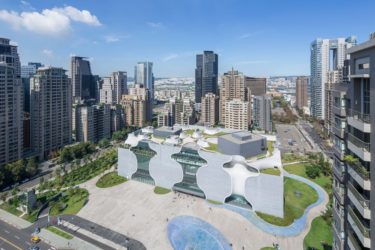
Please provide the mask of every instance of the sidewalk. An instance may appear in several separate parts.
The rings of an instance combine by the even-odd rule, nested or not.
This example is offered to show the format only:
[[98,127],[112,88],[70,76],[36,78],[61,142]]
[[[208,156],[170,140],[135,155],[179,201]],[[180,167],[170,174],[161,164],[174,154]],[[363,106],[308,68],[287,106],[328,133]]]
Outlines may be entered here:
[[[45,229],[42,229],[39,235],[42,240],[57,248],[61,248],[91,250],[91,249],[96,250],[100,249],[93,245],[82,240],[78,238],[74,238],[70,240],[65,239]],[[26,230],[31,227],[33,224],[25,220],[7,212],[1,209],[0,210],[0,220],[1,220],[15,227],[20,230]]]

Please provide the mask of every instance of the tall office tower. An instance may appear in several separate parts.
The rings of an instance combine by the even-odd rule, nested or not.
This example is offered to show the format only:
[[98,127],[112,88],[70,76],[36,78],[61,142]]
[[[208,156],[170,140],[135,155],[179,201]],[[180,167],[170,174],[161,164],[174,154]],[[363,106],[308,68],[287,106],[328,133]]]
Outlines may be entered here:
[[265,95],[266,93],[266,89],[267,79],[265,78],[250,77],[246,76],[245,79],[245,87],[249,89],[252,95],[258,96]]
[[85,142],[92,141],[90,142],[96,143],[105,138],[109,139],[111,135],[111,105],[107,104],[103,104],[99,105],[76,105],[73,109],[73,116],[75,127],[75,137],[76,141]]
[[251,120],[250,114],[251,112],[250,111],[251,107],[250,106],[250,102],[246,101],[243,101],[239,99],[234,99],[229,101],[225,102],[225,122],[224,124],[225,128],[237,129],[242,130],[248,130],[249,125]]
[[272,99],[270,96],[264,95],[262,96],[254,96],[253,99],[252,115],[253,121],[253,128],[263,130],[266,132],[272,132],[272,122],[271,107]]
[[303,109],[303,107],[307,107],[308,105],[308,78],[306,77],[297,77],[296,82],[296,107],[299,109]]
[[196,57],[195,83],[195,103],[201,103],[201,98],[205,96],[205,94],[210,93],[218,94],[218,55],[211,51],[204,51],[203,54],[198,54]]
[[90,63],[86,58],[77,56],[71,57],[70,72],[70,76],[72,84],[72,95],[74,100],[86,100],[93,99],[98,100],[98,92],[97,81],[96,77],[92,75]]
[[219,97],[212,93],[208,93],[202,98],[201,107],[201,122],[205,125],[212,126],[218,123],[219,119]]
[[326,133],[330,133],[332,121],[333,120],[332,109],[332,105],[333,101],[332,92],[334,88],[334,86],[340,82],[342,82],[343,78],[342,73],[343,75],[343,68],[341,68],[337,70],[329,71],[327,74],[327,81],[325,84],[325,108],[326,106],[325,113],[324,126]]
[[[373,249],[375,245],[375,196],[371,195],[371,191],[373,191],[375,180],[375,161],[372,159],[375,154],[375,134],[373,131],[375,124],[375,108],[374,98],[372,91],[375,86],[375,37],[370,35],[370,40],[366,42],[348,49],[350,72],[350,81],[347,87],[347,92],[346,97],[335,96],[333,112],[337,121],[334,126],[334,151],[335,155],[333,169],[334,174],[333,203],[333,226],[334,238],[333,249]],[[344,95],[345,90],[341,91]],[[344,131],[345,124],[346,120],[346,128]],[[345,121],[345,113],[347,117]]]
[[155,96],[154,89],[154,82],[153,67],[153,63],[151,62],[138,62],[136,66],[135,65],[135,70],[134,77],[135,85],[139,85],[141,87],[145,88],[148,92],[147,109],[146,113],[146,117],[147,121],[151,121],[152,119],[152,111],[155,100],[154,97]]
[[346,50],[352,46],[356,44],[356,38],[352,36],[346,39],[342,38],[332,39],[317,39],[311,43],[311,55],[310,59],[311,73],[310,80],[311,94],[311,107],[310,107],[312,116],[319,119],[325,119],[325,110],[326,106],[325,97],[325,85],[327,81],[327,73],[331,70],[338,70],[344,66],[344,61],[346,58]]
[[59,149],[66,145],[71,143],[72,133],[72,100],[71,85],[65,70],[61,68],[51,67],[38,68],[37,73],[30,79],[31,88],[30,103],[31,135],[31,144],[34,151],[40,160],[48,157],[50,153]]
[[0,38],[0,118],[0,167],[10,162],[16,161],[22,157],[23,149],[23,96],[22,85],[20,77],[20,63],[16,45],[10,45],[10,40],[5,38]]
[[242,101],[246,101],[250,102],[251,98],[249,88],[245,87],[245,76],[241,73],[237,71],[232,69],[226,73],[221,77],[222,84],[220,90],[220,102],[219,119],[221,123],[225,124],[225,103],[234,99],[238,99]]
[[104,76],[102,85],[100,89],[100,103],[113,104],[120,104],[122,96],[126,94],[127,94],[127,76],[126,72],[118,71],[117,72],[113,72],[110,77],[105,77]]

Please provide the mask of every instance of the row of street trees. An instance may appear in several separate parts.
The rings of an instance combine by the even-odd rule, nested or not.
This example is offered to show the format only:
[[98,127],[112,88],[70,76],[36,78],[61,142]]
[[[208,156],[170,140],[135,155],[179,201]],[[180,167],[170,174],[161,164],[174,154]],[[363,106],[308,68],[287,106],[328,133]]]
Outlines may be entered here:
[[1,189],[19,182],[27,178],[29,178],[35,176],[38,172],[38,165],[37,161],[35,157],[34,157],[24,160],[20,160],[7,164],[3,167],[0,168],[0,189]]

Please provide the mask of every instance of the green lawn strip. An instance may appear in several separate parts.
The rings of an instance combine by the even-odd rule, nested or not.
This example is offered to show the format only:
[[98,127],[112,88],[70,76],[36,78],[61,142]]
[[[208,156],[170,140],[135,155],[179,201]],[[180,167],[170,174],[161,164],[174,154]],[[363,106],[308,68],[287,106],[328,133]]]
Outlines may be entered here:
[[156,186],[154,189],[154,193],[159,194],[166,194],[172,191],[169,189],[164,188],[162,187]]
[[32,223],[33,223],[37,220],[38,214],[38,209],[34,210],[29,214],[25,214],[24,216],[21,217],[24,219]]
[[287,154],[282,154],[282,162],[285,163],[300,161],[304,161],[308,159],[306,156],[302,156],[291,153],[285,153]]
[[4,203],[0,205],[0,209],[2,209],[18,217],[23,213],[14,206],[7,204],[9,203]]
[[55,234],[64,238],[68,240],[70,240],[74,238],[73,236],[53,226],[50,226],[46,228],[49,231],[55,233]]
[[194,133],[194,129],[187,129],[189,130],[185,130],[184,133],[187,135],[192,135]]
[[294,174],[305,178],[310,180],[314,182],[320,186],[329,194],[333,193],[332,192],[332,181],[331,177],[320,174],[320,176],[314,179],[309,178],[306,174],[305,168],[309,166],[308,165],[303,163],[299,163],[297,164],[289,165],[284,167],[285,170],[291,174]]
[[267,174],[271,175],[280,176],[281,173],[279,169],[277,168],[269,168],[265,169],[261,169],[260,172],[260,173]]
[[272,141],[267,141],[267,145],[268,151],[270,154],[271,156],[274,150],[273,143]]
[[218,145],[213,143],[208,142],[209,145],[210,146],[204,149],[211,151],[218,152]]
[[222,205],[223,203],[218,201],[207,199],[208,202],[212,204],[218,205]]
[[208,134],[204,133],[204,137],[207,138],[214,138],[222,136],[228,133],[222,132],[217,132],[219,133],[212,134]]
[[96,186],[100,188],[106,188],[115,186],[123,183],[127,181],[127,178],[120,176],[119,176],[117,172],[112,172],[108,173],[103,176],[97,181]]
[[314,203],[318,199],[318,195],[314,189],[308,185],[302,182],[286,177],[284,179],[284,218],[277,217],[259,212],[257,212],[257,215],[267,222],[274,225],[283,226],[287,226],[293,223],[295,219],[297,219],[301,217],[308,206]]
[[264,247],[259,250],[275,250],[275,248],[273,247]]
[[57,201],[52,204],[50,211],[50,215],[55,216],[62,214],[77,214],[86,203],[88,201],[88,197],[89,195],[87,190],[85,189],[73,189],[66,191],[62,197]]
[[331,246],[332,246],[333,240],[332,226],[330,225],[320,216],[320,217],[315,218],[312,222],[311,228],[309,232],[304,239],[304,244],[305,248],[321,250],[325,250],[324,249],[321,243],[325,243]]

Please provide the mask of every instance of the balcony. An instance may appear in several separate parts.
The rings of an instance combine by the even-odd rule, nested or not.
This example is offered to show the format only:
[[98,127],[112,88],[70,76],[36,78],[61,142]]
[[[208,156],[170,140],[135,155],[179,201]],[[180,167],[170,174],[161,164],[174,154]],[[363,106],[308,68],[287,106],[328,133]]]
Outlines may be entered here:
[[371,161],[370,144],[371,143],[364,142],[352,134],[348,133],[348,141],[347,145],[350,150],[364,161],[368,161],[369,162]]
[[371,247],[370,232],[370,228],[369,228],[365,226],[354,212],[351,207],[348,207],[348,212],[349,210],[348,217],[348,221],[351,226],[353,229],[353,230],[361,242],[364,247],[368,247],[369,248]]
[[358,111],[352,109],[348,109],[347,114],[347,121],[349,125],[354,127],[363,132],[367,133],[371,133],[370,115],[369,114],[365,114]]
[[370,174],[368,170],[359,163],[358,160],[357,161],[350,163],[346,164],[348,165],[348,173],[363,189],[367,190],[371,190]]
[[343,187],[339,187],[333,186],[333,188],[334,194],[338,202],[342,205],[344,204],[344,196],[345,198],[344,194],[345,192]]
[[344,128],[337,127],[334,123],[332,129],[332,130],[335,135],[341,138],[344,138],[345,130]]
[[358,243],[356,238],[354,236],[352,232],[349,232],[348,235],[348,245],[350,250],[361,250],[362,248]]
[[337,165],[333,164],[333,171],[335,175],[340,182],[343,182],[344,181],[345,171],[344,166],[340,165],[341,166],[335,166]]
[[347,116],[346,115],[346,111],[345,107],[338,107],[334,105],[332,105],[332,110],[333,114],[343,117]]
[[361,214],[364,218],[369,219],[371,219],[370,205],[370,201],[366,198],[349,182],[348,183],[348,196],[349,198]]
[[343,161],[345,154],[345,150],[340,147],[344,144],[339,143],[341,144],[338,145],[334,144],[333,149],[334,153],[338,159],[341,159],[339,160]]

